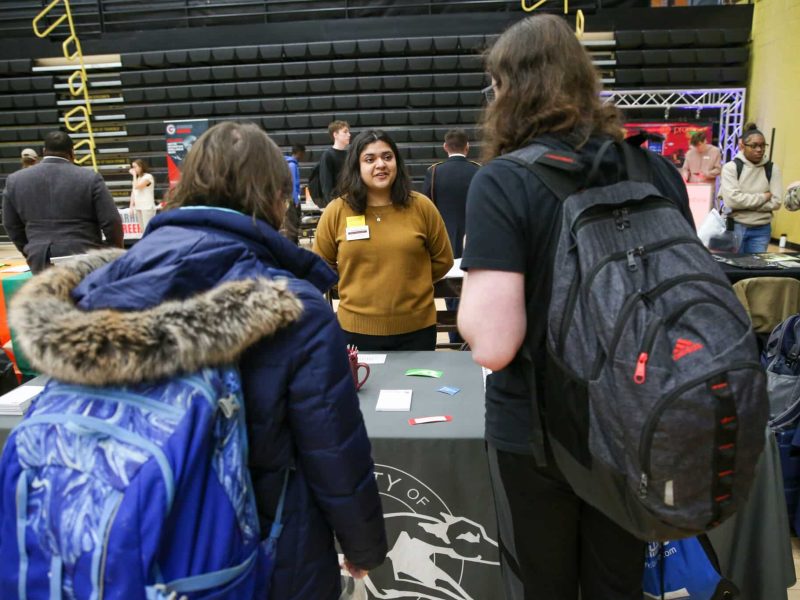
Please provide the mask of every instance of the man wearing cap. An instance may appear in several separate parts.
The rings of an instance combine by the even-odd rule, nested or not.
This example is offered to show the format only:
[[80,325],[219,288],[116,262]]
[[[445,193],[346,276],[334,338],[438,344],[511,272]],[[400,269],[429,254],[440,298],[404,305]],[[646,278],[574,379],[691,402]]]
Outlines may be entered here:
[[8,177],[3,197],[3,224],[10,239],[23,254],[33,273],[38,273],[50,265],[50,258],[84,253],[93,248],[101,247],[105,244],[123,247],[123,234],[120,214],[101,176],[92,170],[82,168],[74,164],[73,141],[64,131],[54,131],[47,134],[44,143],[44,157],[38,165],[15,172]]
[[36,165],[39,161],[39,157],[35,150],[28,148],[24,148],[21,153],[21,162],[22,168],[27,168]]

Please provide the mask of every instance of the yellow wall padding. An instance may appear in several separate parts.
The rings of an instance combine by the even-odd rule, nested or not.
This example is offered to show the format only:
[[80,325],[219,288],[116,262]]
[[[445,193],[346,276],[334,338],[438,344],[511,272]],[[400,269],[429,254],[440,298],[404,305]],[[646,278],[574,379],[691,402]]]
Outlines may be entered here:
[[[773,151],[773,160],[782,170],[784,189],[791,183],[800,179],[800,34],[800,0],[759,0],[755,5],[753,24],[750,80],[747,92],[747,104],[746,121],[755,121],[768,139],[772,128],[776,128],[776,136]],[[789,243],[800,244],[800,212],[790,212],[782,209],[776,213],[771,235],[775,239],[783,233],[787,234]]]

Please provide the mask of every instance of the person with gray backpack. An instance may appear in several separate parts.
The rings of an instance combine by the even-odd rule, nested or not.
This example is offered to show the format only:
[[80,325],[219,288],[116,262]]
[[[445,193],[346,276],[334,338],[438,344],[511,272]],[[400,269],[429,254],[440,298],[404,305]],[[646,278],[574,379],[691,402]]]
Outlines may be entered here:
[[723,166],[719,194],[725,204],[726,210],[734,219],[736,235],[742,240],[739,250],[740,254],[762,253],[767,251],[771,235],[771,225],[773,213],[781,207],[783,192],[780,169],[771,161],[767,152],[768,144],[763,133],[752,123],[748,123],[744,127],[739,144],[739,150],[734,159]]
[[541,14],[516,23],[500,36],[485,58],[493,89],[482,123],[485,167],[473,178],[467,201],[466,242],[461,268],[466,271],[457,323],[477,362],[493,371],[486,382],[486,433],[488,457],[497,513],[505,596],[510,599],[585,600],[641,600],[646,542],[693,537],[729,517],[745,498],[763,445],[767,411],[764,378],[749,322],[727,280],[695,235],[685,188],[678,171],[663,158],[623,141],[617,109],[599,100],[599,81],[586,52],[562,18]]

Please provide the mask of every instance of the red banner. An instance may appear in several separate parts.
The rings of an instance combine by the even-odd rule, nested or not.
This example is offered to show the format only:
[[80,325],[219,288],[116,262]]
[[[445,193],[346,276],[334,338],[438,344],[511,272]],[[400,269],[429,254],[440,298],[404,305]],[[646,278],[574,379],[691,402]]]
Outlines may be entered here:
[[706,141],[712,144],[713,128],[710,123],[688,122],[631,122],[625,124],[626,135],[633,135],[642,131],[663,136],[663,141],[649,140],[646,144],[647,148],[668,158],[678,167],[682,166],[686,152],[690,146],[690,138],[696,131],[702,131],[706,133]]
[[166,144],[169,185],[170,190],[176,185],[180,178],[180,171],[182,164],[192,145],[208,128],[208,119],[195,120],[165,121]]

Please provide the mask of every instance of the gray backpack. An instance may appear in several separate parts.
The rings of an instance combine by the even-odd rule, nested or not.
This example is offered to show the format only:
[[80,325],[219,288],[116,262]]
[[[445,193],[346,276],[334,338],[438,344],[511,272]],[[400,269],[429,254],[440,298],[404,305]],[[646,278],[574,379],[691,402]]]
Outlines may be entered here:
[[[650,181],[650,168],[645,152],[628,144],[617,145],[625,166],[620,182],[596,187],[601,160],[613,141],[603,143],[587,178],[578,156],[534,144],[503,157],[527,166],[563,202],[561,231],[556,252],[547,329],[547,361],[545,393],[534,410],[535,428],[543,426],[553,457],[577,495],[642,540],[673,540],[704,532],[732,515],[746,498],[764,442],[768,408],[764,377],[749,319],[726,278],[673,201],[666,199]],[[538,349],[522,348],[530,356]]]

